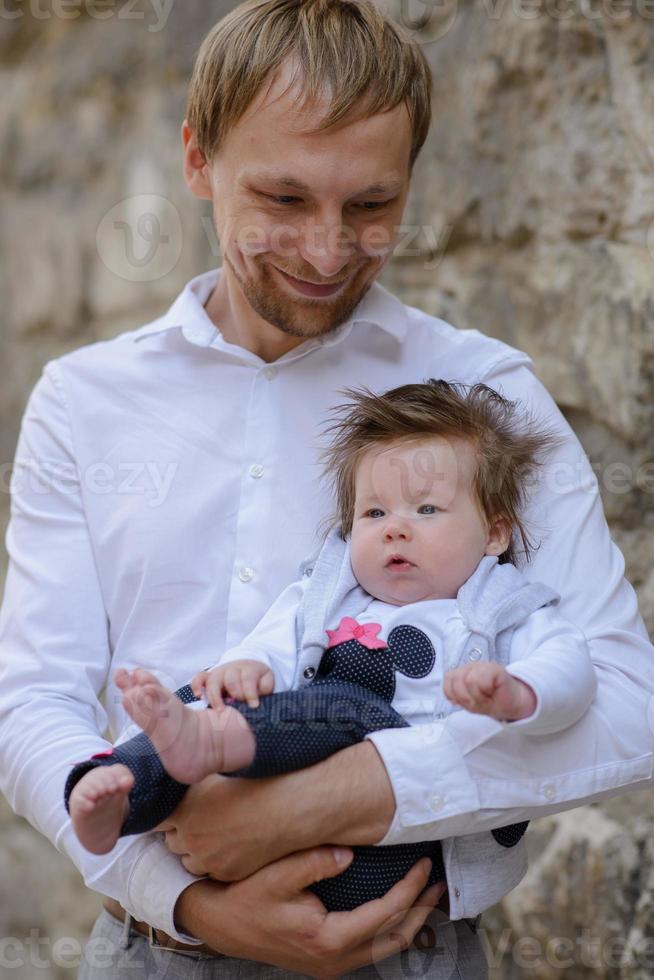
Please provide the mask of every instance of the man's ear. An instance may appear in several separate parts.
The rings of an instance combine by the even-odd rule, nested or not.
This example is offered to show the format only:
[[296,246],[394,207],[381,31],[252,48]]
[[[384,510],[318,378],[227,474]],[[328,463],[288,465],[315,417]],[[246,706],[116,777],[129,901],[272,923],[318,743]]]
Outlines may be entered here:
[[184,148],[184,176],[188,187],[196,197],[212,200],[212,191],[209,172],[209,166],[204,156],[198,147],[195,136],[185,119],[182,125],[181,132]]
[[499,556],[505,552],[509,546],[512,532],[512,527],[505,515],[497,515],[489,521],[487,546],[485,552],[486,555]]

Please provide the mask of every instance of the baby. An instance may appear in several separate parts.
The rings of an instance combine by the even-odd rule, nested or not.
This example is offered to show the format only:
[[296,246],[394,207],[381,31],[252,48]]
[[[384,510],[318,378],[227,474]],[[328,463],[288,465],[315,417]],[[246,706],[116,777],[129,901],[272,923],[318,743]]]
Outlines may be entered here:
[[[74,767],[66,783],[65,800],[80,842],[94,854],[111,850],[120,835],[152,830],[174,810],[189,785],[214,772],[249,777],[269,776],[311,765],[341,749],[389,729],[419,724],[433,737],[462,710],[488,716],[529,736],[561,730],[579,719],[594,697],[596,680],[583,635],[554,610],[559,597],[544,585],[529,583],[512,562],[517,544],[528,558],[530,543],[521,516],[530,479],[555,440],[518,415],[516,406],[485,385],[464,386],[431,379],[376,395],[367,390],[353,391],[330,430],[336,434],[324,457],[335,487],[337,514],[312,569],[283,592],[250,635],[173,695],[145,670],[118,671],[115,677],[126,711],[144,732]],[[348,909],[385,893],[423,855],[433,860],[430,883],[463,875],[468,901],[452,917],[473,915],[492,904],[525,873],[525,859],[520,844],[526,823],[466,837],[450,840],[354,848],[355,858],[343,874],[312,886],[329,910]]]

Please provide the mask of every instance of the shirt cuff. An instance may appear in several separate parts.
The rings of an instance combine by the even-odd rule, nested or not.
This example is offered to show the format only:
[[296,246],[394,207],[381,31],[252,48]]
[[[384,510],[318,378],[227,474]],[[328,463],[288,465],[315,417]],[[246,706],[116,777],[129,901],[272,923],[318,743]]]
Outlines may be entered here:
[[144,921],[175,939],[183,943],[200,945],[202,941],[178,930],[174,922],[175,905],[181,893],[188,887],[202,878],[193,875],[184,868],[179,857],[168,850],[160,836],[156,836],[149,847],[144,850],[135,863],[128,885],[128,899],[127,911],[139,921]]
[[521,734],[540,734],[543,730],[543,722],[547,723],[551,718],[546,717],[551,714],[545,710],[545,702],[538,677],[530,671],[527,661],[506,665],[507,672],[530,687],[536,698],[536,706],[533,712],[528,716],[519,720],[501,721],[502,726],[512,729],[520,730]]
[[[478,786],[469,774],[464,755],[501,729],[501,724],[487,717],[468,715],[464,733],[458,731],[457,712],[445,720],[403,729],[390,729],[371,733],[365,737],[373,742],[384,763],[395,795],[396,811],[392,824],[379,845],[406,843],[435,838],[433,824],[457,814],[465,821],[465,815],[479,810]],[[424,830],[428,825],[431,829],[425,837]]]

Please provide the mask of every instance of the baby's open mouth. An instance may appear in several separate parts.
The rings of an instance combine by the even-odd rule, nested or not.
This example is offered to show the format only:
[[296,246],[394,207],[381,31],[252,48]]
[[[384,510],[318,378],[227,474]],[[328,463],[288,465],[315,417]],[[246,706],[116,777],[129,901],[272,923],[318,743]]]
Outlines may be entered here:
[[398,554],[390,556],[385,567],[400,568],[405,568],[414,567],[412,562],[411,562],[403,556]]

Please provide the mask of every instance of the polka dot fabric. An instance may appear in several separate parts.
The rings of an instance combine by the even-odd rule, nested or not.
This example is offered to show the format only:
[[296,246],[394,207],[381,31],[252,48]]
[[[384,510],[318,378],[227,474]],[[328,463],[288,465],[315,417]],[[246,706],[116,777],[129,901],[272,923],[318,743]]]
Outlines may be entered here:
[[505,827],[492,830],[491,833],[494,838],[501,846],[509,848],[515,846],[526,832],[529,822],[527,821],[513,825],[509,825]]
[[384,729],[408,727],[408,723],[386,701],[355,683],[317,680],[304,688],[262,697],[258,709],[251,708],[242,702],[230,702],[248,722],[256,737],[256,755],[251,765],[230,775],[240,777],[257,778],[281,774],[310,766],[339,751],[363,740],[368,733]]
[[[309,766],[363,739],[370,732],[384,729],[409,727],[407,723],[386,700],[354,683],[329,680],[317,680],[300,690],[262,697],[259,708],[253,709],[242,703],[233,704],[251,725],[256,737],[256,754],[252,765],[230,775],[254,778],[280,774]],[[443,880],[445,875],[440,842],[421,842],[414,844],[379,847],[353,847],[354,857],[348,869],[336,877],[319,882],[310,887],[329,911],[346,911],[385,894],[422,857],[427,856],[433,861],[429,884]]]
[[445,879],[445,872],[440,841],[383,847],[353,847],[354,859],[346,871],[335,877],[318,882],[308,888],[317,895],[329,911],[349,911],[370,900],[383,897],[394,884],[404,877],[420,858],[428,857],[433,861],[428,886]]

